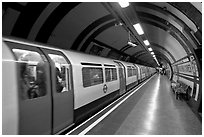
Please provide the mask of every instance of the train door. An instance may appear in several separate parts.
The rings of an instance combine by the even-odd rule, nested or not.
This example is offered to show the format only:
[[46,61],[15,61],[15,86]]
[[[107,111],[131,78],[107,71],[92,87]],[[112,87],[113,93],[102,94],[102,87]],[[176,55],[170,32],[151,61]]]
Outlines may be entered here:
[[138,82],[140,83],[142,78],[141,71],[141,66],[138,65],[137,68],[138,66]]
[[136,64],[134,64],[135,70],[136,80],[136,84],[138,84],[139,77],[138,74],[138,68]]
[[69,61],[61,52],[52,50],[47,50],[43,49],[43,50],[51,63],[51,71],[52,89],[53,109],[53,134],[59,133],[61,130],[66,128],[72,125],[73,124],[74,114],[74,107],[73,90],[71,78],[71,65]]
[[[19,111],[18,116],[18,134],[27,134],[31,135],[36,134],[51,134],[52,125],[51,120],[52,122],[51,105],[51,88],[49,72],[49,64],[47,60],[41,51],[37,48],[11,42],[6,42],[11,49],[13,53],[16,60],[15,62],[17,66],[18,86],[18,102],[19,108],[18,106]],[[14,85],[10,85],[11,87]]]
[[143,81],[145,77],[145,71],[143,66],[141,66],[141,80]]
[[116,62],[118,67],[119,78],[120,84],[120,92],[119,90],[120,95],[124,94],[126,91],[126,81],[125,72],[125,68],[122,63],[118,62]]

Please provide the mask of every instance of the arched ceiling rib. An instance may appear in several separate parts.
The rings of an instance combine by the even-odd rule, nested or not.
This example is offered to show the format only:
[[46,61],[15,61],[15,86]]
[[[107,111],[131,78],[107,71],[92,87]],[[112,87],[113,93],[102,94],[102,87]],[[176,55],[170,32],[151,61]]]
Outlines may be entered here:
[[186,15],[188,18],[189,19],[195,24],[198,29],[202,30],[202,18],[199,17],[202,16],[200,12],[190,3],[175,2],[171,2],[168,4],[170,4],[176,8],[180,10],[179,11]]
[[[151,14],[154,13],[153,15],[160,18],[164,20],[167,20],[163,23],[168,23],[172,26],[176,29],[183,33],[184,36],[188,38],[188,39],[192,44],[192,46],[196,49],[197,47],[195,46],[199,44],[197,42],[190,32],[191,30],[188,25],[179,18],[172,13],[161,7],[159,7],[155,5],[148,3],[141,3],[143,2],[135,4],[134,3],[135,10],[137,13],[140,12]],[[141,18],[144,16],[140,16]],[[151,18],[154,19],[154,17]],[[160,23],[160,20],[159,21]]]
[[181,58],[185,55],[185,56],[187,55],[180,42],[181,41],[177,41],[177,39],[173,36],[171,35],[166,31],[162,29],[159,28],[161,27],[153,26],[151,25],[153,24],[144,24],[145,28],[149,30],[147,34],[149,39],[150,43],[158,43],[156,44],[160,45],[170,52],[175,58],[177,60]]
[[97,20],[93,22],[82,31],[78,36],[74,42],[71,48],[71,49],[76,50],[79,46],[82,41],[83,40],[84,40],[87,35],[92,31],[102,24],[104,24],[104,23],[114,19],[112,16],[113,15],[108,14],[110,15],[107,15],[98,19]]
[[85,42],[81,48],[80,51],[85,51],[86,49],[93,39],[103,32],[105,30],[115,25],[116,21],[112,21],[112,22],[106,24],[95,31]]
[[[154,23],[154,25],[161,28],[168,32],[174,37],[176,37],[174,38],[178,40],[183,47],[187,53],[190,51],[188,50],[186,42],[187,42],[189,41],[184,41],[185,40],[186,40],[185,36],[183,36],[183,34],[175,27],[171,24],[165,20],[162,19],[162,18],[146,13],[142,12],[138,12],[138,14],[142,22],[143,22],[153,25],[153,24],[150,23]],[[153,20],[157,22],[152,22],[147,19],[146,21],[146,18],[151,18],[149,19]],[[185,39],[183,41],[183,42],[182,43],[181,39]],[[187,44],[190,45],[190,43]]]
[[38,33],[44,24],[45,22],[50,16],[54,11],[61,3],[57,3],[59,2],[55,3],[49,3],[49,4],[43,11],[35,22],[31,29],[30,33],[29,34],[28,39],[34,41],[36,37],[38,34]]
[[[34,3],[29,3],[24,7],[15,24],[15,25],[12,30],[11,35],[14,36],[23,38],[27,38],[28,34],[29,34],[30,30],[34,23],[37,19],[41,13],[46,7],[49,3],[45,2],[47,3],[42,2],[42,4],[38,5],[40,4]],[[31,15],[29,14],[33,11],[36,11]],[[22,28],[24,28],[23,30],[22,32]],[[36,8],[37,7],[39,8]]]
[[155,51],[155,56],[156,54],[158,56],[158,60],[164,60],[170,64],[171,64],[171,63],[168,57],[163,54],[163,53],[159,51]]
[[[44,43],[61,48],[75,50],[89,53],[90,47],[96,44],[102,48],[101,55],[107,55],[115,56],[115,58],[138,63],[150,66],[155,66],[155,62],[145,46],[145,48],[141,46],[142,40],[147,37],[156,55],[160,60],[165,59],[172,63],[190,54],[195,53],[194,50],[201,49],[202,22],[201,24],[202,15],[199,9],[199,3],[178,2],[174,3],[158,2],[147,2],[131,3],[129,7],[125,9],[114,9],[119,7],[114,7],[113,2],[111,9],[107,8],[104,3],[94,2],[84,2],[80,3],[76,2],[35,2],[37,3],[29,2],[3,2],[2,7],[2,31],[3,36],[11,36]],[[113,15],[113,11],[117,11],[124,12],[129,19],[125,20],[133,24],[139,21],[144,29],[145,35],[143,36],[135,35],[134,37],[131,33],[131,41],[140,45],[136,47],[132,47],[127,44],[128,40],[128,31],[135,31],[132,26],[119,21],[124,18],[123,14]]]
[[24,8],[27,3],[23,4],[22,3],[18,3],[14,2],[16,3],[12,2],[6,2],[8,3],[3,3],[2,7],[5,12],[8,8],[10,8],[20,12],[23,11]]
[[156,50],[162,51],[160,52],[167,56],[171,63],[175,62],[176,60],[174,56],[166,49],[160,45],[159,45],[155,43],[151,43],[153,49],[158,49]]
[[37,35],[35,40],[40,42],[44,42],[46,43],[51,35],[53,31],[56,27],[67,14],[74,8],[81,3],[60,3],[62,4],[58,5],[55,9],[50,15],[44,23],[41,28]]

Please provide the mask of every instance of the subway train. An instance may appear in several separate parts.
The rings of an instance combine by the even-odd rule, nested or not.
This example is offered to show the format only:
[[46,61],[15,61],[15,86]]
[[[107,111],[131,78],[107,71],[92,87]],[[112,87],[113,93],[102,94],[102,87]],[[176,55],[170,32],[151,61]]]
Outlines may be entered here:
[[148,67],[122,61],[100,57],[72,51],[60,49],[37,43],[33,43],[22,40],[10,38],[3,38],[2,47],[2,133],[5,134],[58,134],[73,126],[102,108],[106,105],[143,81],[148,78],[156,72],[155,68]]

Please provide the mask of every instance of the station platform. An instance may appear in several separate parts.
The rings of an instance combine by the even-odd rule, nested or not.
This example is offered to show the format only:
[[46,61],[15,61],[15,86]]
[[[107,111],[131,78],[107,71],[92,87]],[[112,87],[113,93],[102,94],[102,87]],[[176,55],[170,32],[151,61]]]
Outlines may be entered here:
[[166,76],[156,74],[148,80],[134,89],[106,108],[98,113],[94,116],[83,123],[78,127],[68,133],[68,134],[73,135],[77,134],[81,135],[85,134],[90,135],[202,135],[202,123],[189,107],[186,102],[181,100],[177,100],[174,93],[171,90],[170,86],[170,82]]

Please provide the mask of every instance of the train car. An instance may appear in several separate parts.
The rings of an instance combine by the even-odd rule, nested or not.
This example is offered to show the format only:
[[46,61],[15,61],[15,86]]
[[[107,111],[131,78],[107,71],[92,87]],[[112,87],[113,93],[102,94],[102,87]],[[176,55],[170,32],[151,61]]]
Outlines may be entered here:
[[58,134],[69,128],[86,117],[92,114],[110,102],[126,92],[127,90],[136,85],[139,77],[136,64],[128,63],[86,54],[49,47],[45,45],[18,40],[3,38],[2,51],[2,86],[2,128],[3,134]]

